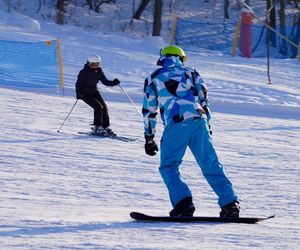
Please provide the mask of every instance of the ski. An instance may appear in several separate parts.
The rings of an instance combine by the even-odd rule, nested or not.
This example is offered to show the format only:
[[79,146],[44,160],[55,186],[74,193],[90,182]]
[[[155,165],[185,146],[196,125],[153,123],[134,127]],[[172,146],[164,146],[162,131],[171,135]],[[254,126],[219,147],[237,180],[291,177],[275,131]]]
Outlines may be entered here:
[[90,132],[78,132],[78,134],[81,134],[88,135],[101,138],[106,139],[104,138],[111,139],[127,142],[134,141],[136,141],[138,138],[122,136],[117,135],[115,136],[102,136],[102,135]]
[[236,218],[232,217],[233,218],[227,217],[218,217],[196,216],[191,217],[187,216],[174,217],[166,216],[152,216],[137,212],[131,212],[130,215],[134,220],[146,222],[166,222],[195,223],[215,222],[220,223],[240,223],[253,224],[266,220],[276,217],[274,215],[267,217],[240,217]]

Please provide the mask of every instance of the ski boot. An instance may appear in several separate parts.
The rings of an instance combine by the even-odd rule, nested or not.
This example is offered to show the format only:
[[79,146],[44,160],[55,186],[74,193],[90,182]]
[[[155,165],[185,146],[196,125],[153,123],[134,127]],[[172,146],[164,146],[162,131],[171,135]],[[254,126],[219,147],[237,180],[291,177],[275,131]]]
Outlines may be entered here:
[[92,128],[92,133],[95,134],[99,135],[100,136],[109,136],[108,132],[101,126],[95,126],[93,127]]
[[239,213],[240,209],[239,202],[237,201],[232,201],[232,202],[222,207],[221,208],[220,217],[237,217],[237,218],[239,217]]
[[116,137],[118,135],[112,131],[109,127],[107,127],[103,129],[107,132],[108,136],[112,137]]
[[192,197],[185,197],[171,210],[169,214],[171,217],[188,216],[193,216],[194,210],[195,212],[195,207],[192,201]]

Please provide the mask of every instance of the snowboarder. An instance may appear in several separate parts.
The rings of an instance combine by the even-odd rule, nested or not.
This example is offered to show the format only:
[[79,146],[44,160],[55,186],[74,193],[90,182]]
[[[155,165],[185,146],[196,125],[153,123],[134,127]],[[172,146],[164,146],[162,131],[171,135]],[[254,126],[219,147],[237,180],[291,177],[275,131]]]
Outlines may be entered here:
[[100,56],[96,55],[92,55],[87,58],[87,61],[83,69],[79,72],[76,84],[76,98],[81,99],[91,107],[94,109],[94,119],[93,123],[92,132],[99,134],[103,136],[116,136],[116,134],[109,128],[110,124],[107,106],[98,89],[97,84],[100,80],[104,85],[109,86],[115,86],[121,83],[117,78],[112,81],[108,80],[104,74],[102,69],[100,66],[101,60]]
[[161,67],[156,70],[145,80],[144,91],[143,107],[142,111],[144,119],[145,151],[147,155],[154,156],[158,151],[158,147],[154,140],[156,124],[156,117],[159,109],[164,126],[163,134],[161,140],[160,151],[160,164],[159,171],[168,189],[171,202],[173,208],[169,214],[172,216],[193,216],[195,209],[192,199],[192,194],[189,188],[182,178],[179,171],[179,167],[187,147],[189,147],[202,171],[204,176],[218,197],[218,203],[221,208],[220,217],[238,217],[240,208],[237,196],[231,183],[224,173],[223,167],[219,161],[214,147],[212,141],[207,120],[211,118],[210,111],[208,107],[207,88],[199,74],[196,70],[183,66],[183,62],[187,60],[185,53],[180,47],[174,46],[169,46],[160,51],[160,57],[157,63]]

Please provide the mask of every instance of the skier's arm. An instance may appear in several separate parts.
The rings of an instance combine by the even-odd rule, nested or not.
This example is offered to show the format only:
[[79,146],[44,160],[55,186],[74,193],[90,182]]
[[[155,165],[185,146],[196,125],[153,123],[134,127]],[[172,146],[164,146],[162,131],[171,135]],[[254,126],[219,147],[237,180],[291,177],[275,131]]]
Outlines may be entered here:
[[76,95],[77,99],[81,99],[83,95],[83,90],[85,82],[85,75],[83,71],[81,70],[78,75],[76,85]]
[[208,90],[206,85],[198,72],[195,70],[193,73],[194,82],[195,86],[199,99],[200,104],[203,109],[204,110],[207,117],[208,122],[210,121],[211,117],[211,113],[209,108],[208,95]]
[[158,108],[157,93],[156,93],[154,84],[151,82],[149,85],[149,81],[151,81],[151,75],[149,78],[145,80],[144,93],[143,106],[142,110],[144,121],[145,146],[145,150],[146,154],[152,156],[156,155],[158,149],[157,145],[154,140],[156,123],[156,117],[158,112]]
[[149,83],[148,79],[145,80],[144,90],[143,105],[142,110],[144,121],[144,132],[146,136],[150,136],[155,135],[155,129],[157,121],[156,122],[156,117],[158,113],[158,104],[157,95],[154,84],[153,83]]
[[121,83],[120,82],[118,79],[114,79],[113,81],[108,80],[105,75],[101,68],[99,68],[99,78],[102,83],[107,86],[115,86]]

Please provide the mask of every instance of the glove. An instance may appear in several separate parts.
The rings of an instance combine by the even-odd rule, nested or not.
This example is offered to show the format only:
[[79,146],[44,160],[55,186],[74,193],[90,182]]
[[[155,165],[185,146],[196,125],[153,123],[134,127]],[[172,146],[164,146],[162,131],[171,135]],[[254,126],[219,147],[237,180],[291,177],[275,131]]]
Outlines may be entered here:
[[145,135],[145,141],[146,139],[145,146],[145,150],[146,154],[152,156],[156,155],[157,151],[158,153],[158,149],[157,145],[154,140],[154,135]]
[[114,85],[119,85],[120,84],[120,80],[116,78],[116,79],[113,80]]

